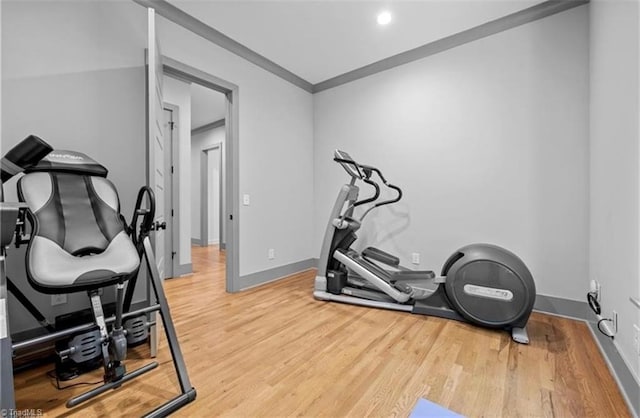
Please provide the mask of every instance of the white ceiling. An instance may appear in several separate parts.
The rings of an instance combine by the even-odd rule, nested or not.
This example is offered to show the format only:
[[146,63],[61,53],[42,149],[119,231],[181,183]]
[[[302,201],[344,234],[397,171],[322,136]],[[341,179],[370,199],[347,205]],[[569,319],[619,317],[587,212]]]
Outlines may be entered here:
[[[383,59],[518,11],[542,2],[541,0],[460,0],[368,1],[250,0],[168,0],[175,6],[297,75],[314,84]],[[389,10],[393,16],[390,25],[381,26],[376,23],[376,16],[382,10]]]
[[217,121],[225,118],[226,104],[225,96],[221,93],[211,89],[192,83],[190,87],[191,97],[191,130],[198,128],[209,123]]

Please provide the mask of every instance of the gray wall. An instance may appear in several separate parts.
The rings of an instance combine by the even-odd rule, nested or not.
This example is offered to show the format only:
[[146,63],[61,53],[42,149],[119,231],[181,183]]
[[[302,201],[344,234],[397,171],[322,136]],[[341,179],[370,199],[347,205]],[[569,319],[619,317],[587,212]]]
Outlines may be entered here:
[[[144,49],[146,42],[146,15],[144,9],[130,2],[113,3],[87,2],[13,2],[2,1],[2,151],[6,150],[30,134],[38,135],[59,149],[73,149],[90,155],[110,169],[109,177],[119,190],[123,211],[127,218],[131,217],[137,191],[145,180],[145,94]],[[24,270],[24,249],[14,250],[9,253],[8,274],[50,319],[57,315],[90,306],[85,293],[70,295],[68,304],[51,307],[50,297],[33,291],[26,281]],[[35,323],[14,300],[10,299],[12,333],[34,327]],[[15,194],[15,179],[5,186],[9,201]],[[145,299],[146,289],[143,281],[137,290],[136,300]],[[114,297],[110,291],[106,293],[107,299]]]
[[[162,54],[239,86],[239,192],[251,195],[251,206],[240,206],[239,241],[240,277],[306,260],[316,256],[312,224],[314,192],[313,185],[313,99],[311,94],[163,18],[158,18],[158,30]],[[180,177],[191,178],[188,161],[180,168]],[[277,258],[268,260],[268,248],[275,248]]]
[[398,254],[408,266],[413,252],[421,253],[421,267],[437,270],[455,249],[472,242],[490,242],[509,248],[524,259],[536,279],[538,293],[582,301],[587,290],[589,201],[588,98],[588,8],[580,7],[405,65],[316,94],[314,98],[315,248],[319,247],[329,211],[341,184],[346,181],[346,174],[331,158],[335,147],[350,152],[354,158],[382,168],[389,181],[403,187],[405,196],[399,204],[372,212],[359,235],[365,243]]
[[634,352],[633,339],[633,324],[640,326],[640,310],[629,302],[630,295],[640,298],[639,259],[640,168],[639,161],[640,110],[639,51],[639,2],[610,2],[597,0],[590,3],[590,72],[591,107],[590,130],[591,156],[590,161],[591,191],[590,208],[590,278],[597,280],[601,283],[603,316],[610,317],[614,309],[618,312],[618,332],[613,342],[629,367],[635,374],[636,380],[640,383],[640,357]]

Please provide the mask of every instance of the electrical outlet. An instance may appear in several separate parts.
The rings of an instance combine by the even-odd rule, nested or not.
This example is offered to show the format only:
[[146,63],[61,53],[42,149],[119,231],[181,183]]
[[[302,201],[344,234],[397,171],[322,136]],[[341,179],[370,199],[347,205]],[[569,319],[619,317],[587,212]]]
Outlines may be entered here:
[[67,303],[67,295],[65,294],[55,294],[51,296],[51,305],[53,306]]
[[613,311],[612,314],[612,323],[613,333],[614,335],[617,334],[618,330],[618,313],[615,311]]
[[419,263],[420,265],[420,254],[418,253],[412,253],[412,264],[418,265]]
[[634,330],[634,347],[637,355],[640,356],[640,328],[638,325],[634,324],[633,326]]
[[272,260],[273,259],[275,258],[275,249],[269,249],[268,252],[268,259]]

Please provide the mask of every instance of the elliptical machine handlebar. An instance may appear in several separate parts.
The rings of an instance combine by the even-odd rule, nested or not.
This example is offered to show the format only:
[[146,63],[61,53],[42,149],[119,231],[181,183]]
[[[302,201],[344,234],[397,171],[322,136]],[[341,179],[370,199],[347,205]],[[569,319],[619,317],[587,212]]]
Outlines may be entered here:
[[354,207],[354,208],[358,206],[376,201],[379,198],[380,194],[380,188],[378,184],[374,181],[369,178],[363,178],[362,180],[366,183],[374,187],[375,191],[374,195],[369,198],[364,199],[359,201],[357,201],[351,206]]
[[380,195],[380,187],[376,182],[371,179],[372,172],[370,167],[360,165],[356,162],[346,153],[336,149],[334,160],[342,165],[342,166],[352,178],[352,183],[359,179],[373,187],[375,191],[371,197],[352,203],[349,208],[344,214],[350,214],[355,207],[376,201]]
[[395,198],[376,203],[367,209],[360,219],[361,222],[367,214],[372,210],[381,206],[395,203],[401,200],[403,193],[399,187],[388,182],[382,173],[381,170],[375,167],[358,163],[347,153],[336,149],[334,160],[342,165],[349,175],[351,175],[354,181],[358,179],[374,187],[375,191],[374,196],[353,203],[352,208],[365,204],[374,202],[380,197],[380,185],[372,178],[374,172],[383,184],[388,188],[394,190],[397,194]]
[[[374,206],[377,207],[388,204],[396,203],[401,199],[403,195],[402,191],[399,187],[392,184],[388,182],[379,169],[371,166],[361,165],[364,171],[371,171],[376,173],[385,186],[389,188],[394,190],[397,194],[396,198],[381,202],[378,203]],[[369,178],[370,180],[370,175]]]
[[[341,164],[350,175],[355,178],[362,179],[365,177],[360,169],[360,165],[353,160],[348,154],[341,152],[343,151],[336,150],[336,154],[341,153],[338,155],[343,155],[349,158],[340,157],[336,156],[333,160]],[[353,166],[354,171],[349,168],[347,168]]]

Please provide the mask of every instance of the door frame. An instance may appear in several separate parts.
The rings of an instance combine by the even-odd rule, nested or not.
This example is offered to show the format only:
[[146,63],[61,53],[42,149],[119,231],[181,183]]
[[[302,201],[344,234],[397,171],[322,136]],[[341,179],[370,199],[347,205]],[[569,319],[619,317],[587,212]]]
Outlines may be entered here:
[[225,287],[227,292],[236,292],[241,291],[239,271],[239,195],[239,118],[239,87],[234,84],[193,67],[168,57],[162,56],[163,71],[166,75],[188,83],[195,83],[222,93],[226,96],[225,133],[225,168],[224,172],[226,197],[224,211],[221,215],[226,225],[226,276]]
[[208,200],[209,190],[209,152],[218,149],[220,150],[219,163],[220,170],[219,181],[219,196],[218,239],[220,249],[224,249],[223,236],[223,203],[224,199],[223,188],[223,180],[222,169],[224,168],[223,163],[222,153],[224,149],[222,142],[217,143],[201,149],[200,160],[200,228],[201,246],[209,246],[209,204]]
[[[180,233],[180,223],[173,220],[180,220],[179,191],[180,193],[179,171],[174,170],[175,164],[179,157],[179,128],[179,106],[165,101],[163,104],[163,109],[172,112],[172,117],[171,121],[173,124],[169,138],[165,138],[166,145],[165,150],[169,150],[170,165],[171,169],[169,178],[171,179],[168,185],[170,187],[165,187],[165,193],[169,192],[171,196],[171,207],[165,209],[174,211],[165,217],[168,224],[168,228],[171,232],[171,250],[176,254],[171,256],[170,268],[168,271],[172,274],[168,277],[176,277],[182,274],[180,270],[180,247],[179,243]],[[164,185],[168,186],[166,180]],[[168,156],[165,151],[165,158]],[[167,144],[168,140],[171,143]]]

